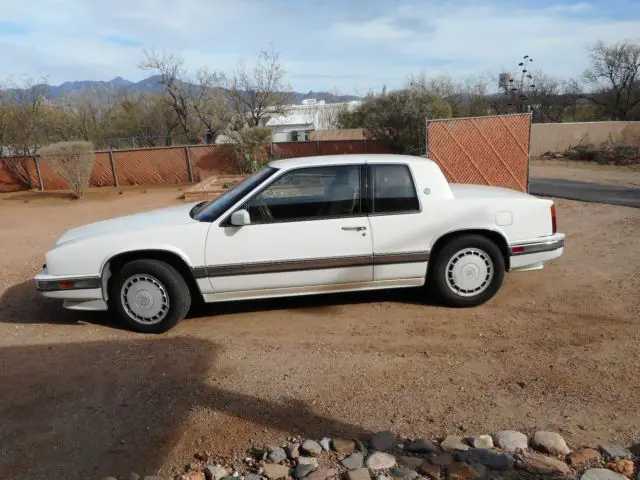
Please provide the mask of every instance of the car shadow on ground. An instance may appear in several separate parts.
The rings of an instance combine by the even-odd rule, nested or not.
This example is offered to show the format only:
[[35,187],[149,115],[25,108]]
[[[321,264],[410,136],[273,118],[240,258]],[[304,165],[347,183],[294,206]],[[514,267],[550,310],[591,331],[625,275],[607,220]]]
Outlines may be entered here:
[[[323,315],[333,314],[341,307],[347,305],[380,302],[438,306],[437,302],[427,294],[424,288],[403,288],[397,289],[364,291],[288,297],[242,301],[234,301],[206,304],[201,301],[194,301],[187,318],[192,319],[222,315],[277,310],[296,310]],[[36,289],[33,281],[29,280],[10,287],[0,296],[0,322],[18,324],[43,324],[80,325],[88,323],[108,327],[121,329],[126,328],[113,319],[109,312],[88,312],[70,311],[63,308],[61,300],[44,298]]]
[[[0,398],[0,479],[28,478],[35,480],[54,478],[76,479],[99,478],[108,475],[119,477],[133,471],[141,474],[170,473],[161,469],[172,449],[183,435],[183,425],[192,409],[203,408],[239,418],[252,424],[255,431],[267,428],[312,438],[343,436],[366,439],[371,433],[362,428],[314,414],[304,402],[297,400],[282,403],[224,389],[206,383],[206,378],[216,379],[216,358],[221,347],[210,341],[185,337],[147,338],[139,340],[57,344],[20,347],[5,347],[0,350],[0,382],[3,392]],[[208,445],[215,451],[217,442],[224,441],[210,424],[207,429],[213,439]]]

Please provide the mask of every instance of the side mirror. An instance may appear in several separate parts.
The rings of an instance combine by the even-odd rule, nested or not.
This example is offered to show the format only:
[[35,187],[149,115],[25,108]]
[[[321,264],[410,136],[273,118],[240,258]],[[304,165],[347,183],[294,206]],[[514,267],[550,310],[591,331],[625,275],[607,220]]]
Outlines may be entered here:
[[242,209],[233,213],[230,220],[231,224],[235,226],[244,226],[250,224],[250,216],[248,210]]

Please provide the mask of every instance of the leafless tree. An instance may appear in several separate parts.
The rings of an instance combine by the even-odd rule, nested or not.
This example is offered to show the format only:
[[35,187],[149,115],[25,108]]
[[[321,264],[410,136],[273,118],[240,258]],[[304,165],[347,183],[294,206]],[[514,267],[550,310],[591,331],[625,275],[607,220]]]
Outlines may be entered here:
[[235,73],[229,83],[228,95],[232,109],[239,128],[246,124],[250,127],[263,126],[273,115],[282,115],[285,105],[292,102],[291,94],[286,91],[291,89],[283,83],[285,73],[280,63],[278,53],[272,49],[261,51],[253,68],[248,68],[241,62],[237,67]]

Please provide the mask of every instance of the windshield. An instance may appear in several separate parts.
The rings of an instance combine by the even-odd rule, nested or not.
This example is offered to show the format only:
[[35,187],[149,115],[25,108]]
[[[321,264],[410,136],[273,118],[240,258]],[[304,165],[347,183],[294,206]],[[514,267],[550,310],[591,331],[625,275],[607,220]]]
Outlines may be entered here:
[[267,166],[253,174],[220,196],[213,200],[201,203],[195,206],[190,213],[191,217],[198,221],[207,222],[212,222],[218,218],[234,204],[277,171],[275,167]]

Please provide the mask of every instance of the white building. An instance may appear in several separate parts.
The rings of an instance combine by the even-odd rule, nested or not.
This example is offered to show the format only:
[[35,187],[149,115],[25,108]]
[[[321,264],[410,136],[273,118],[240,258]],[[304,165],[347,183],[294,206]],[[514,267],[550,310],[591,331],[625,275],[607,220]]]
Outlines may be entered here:
[[285,106],[283,114],[272,116],[265,125],[273,130],[272,142],[278,142],[307,141],[312,131],[333,130],[337,129],[337,121],[339,113],[344,110],[352,111],[360,105],[360,101],[333,103],[327,103],[323,100],[307,99],[300,104]]

